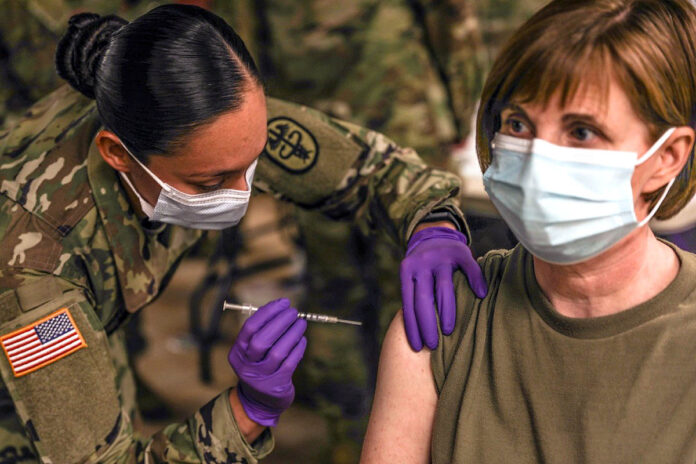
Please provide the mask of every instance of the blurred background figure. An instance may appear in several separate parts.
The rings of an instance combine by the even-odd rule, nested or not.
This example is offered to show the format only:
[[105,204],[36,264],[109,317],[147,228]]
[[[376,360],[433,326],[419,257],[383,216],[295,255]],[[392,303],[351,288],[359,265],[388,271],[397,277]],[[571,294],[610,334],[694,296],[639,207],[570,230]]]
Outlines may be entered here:
[[[511,247],[514,239],[481,193],[478,166],[472,164],[471,119],[489,64],[508,35],[546,1],[540,0],[352,0],[344,3],[327,0],[203,0],[186,2],[210,9],[230,23],[245,41],[265,77],[268,94],[317,108],[332,115],[386,134],[402,146],[412,146],[430,165],[459,171],[466,180],[462,205],[467,212],[474,239],[473,248],[479,255],[492,248]],[[325,447],[301,454],[304,463],[307,456],[314,456],[316,462],[357,463],[373,389],[380,342],[387,324],[400,306],[398,267],[402,252],[382,237],[368,238],[350,224],[333,223],[318,215],[298,210],[293,212],[298,230],[280,251],[294,258],[305,256],[298,305],[304,311],[327,313],[364,321],[363,330],[314,327],[308,329],[308,350],[296,378],[297,398],[327,420]],[[115,13],[129,20],[166,1],[76,0],[3,0],[3,14],[0,20],[0,121],[7,125],[41,97],[60,85],[53,64],[56,41],[63,33],[70,15],[86,10],[102,14]],[[140,398],[151,418],[166,416],[168,407],[148,394],[147,382],[139,381]],[[284,455],[281,429],[275,462],[294,462],[292,453]],[[269,198],[251,205],[273,212],[276,208]],[[143,339],[131,337],[131,351],[143,350]],[[278,285],[286,285],[299,268],[295,265]],[[250,244],[246,258],[260,249]],[[146,328],[146,337],[163,336]],[[189,269],[198,269],[197,280],[203,276],[195,263]],[[222,325],[227,333],[236,327]]]

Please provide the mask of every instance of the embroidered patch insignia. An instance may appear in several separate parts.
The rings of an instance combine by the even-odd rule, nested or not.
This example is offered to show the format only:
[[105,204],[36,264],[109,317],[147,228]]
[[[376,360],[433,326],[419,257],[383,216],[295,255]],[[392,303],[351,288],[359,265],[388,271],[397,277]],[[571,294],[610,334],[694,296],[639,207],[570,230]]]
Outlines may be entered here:
[[29,325],[4,336],[0,337],[0,342],[16,377],[22,376],[54,362],[88,345],[81,334],[67,308],[63,308]]
[[313,167],[319,155],[319,146],[316,139],[312,133],[299,123],[287,117],[277,117],[268,121],[268,141],[263,151],[274,163],[293,173],[302,173]]

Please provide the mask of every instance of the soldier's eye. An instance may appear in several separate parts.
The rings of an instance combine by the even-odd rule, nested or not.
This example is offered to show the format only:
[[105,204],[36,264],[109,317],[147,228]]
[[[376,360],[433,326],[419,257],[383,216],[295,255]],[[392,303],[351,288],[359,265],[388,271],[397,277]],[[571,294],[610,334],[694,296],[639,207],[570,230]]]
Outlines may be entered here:
[[218,183],[213,185],[197,185],[198,188],[204,192],[209,192],[217,190],[221,188],[223,184],[222,180],[221,182]]

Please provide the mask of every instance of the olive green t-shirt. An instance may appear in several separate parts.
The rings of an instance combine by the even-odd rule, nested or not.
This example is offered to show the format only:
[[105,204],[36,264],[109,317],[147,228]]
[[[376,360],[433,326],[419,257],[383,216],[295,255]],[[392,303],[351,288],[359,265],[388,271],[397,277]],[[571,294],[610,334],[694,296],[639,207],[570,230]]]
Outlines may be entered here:
[[489,253],[481,262],[490,291],[484,300],[474,298],[461,274],[457,276],[456,285],[458,311],[456,328],[452,336],[442,337],[431,357],[431,365],[439,398],[431,443],[433,464],[476,463],[651,463],[696,463],[696,275],[696,256],[675,248],[681,264],[677,277],[665,290],[645,303],[612,316],[584,319],[566,318],[554,310],[536,282],[531,255],[520,246],[510,251]]

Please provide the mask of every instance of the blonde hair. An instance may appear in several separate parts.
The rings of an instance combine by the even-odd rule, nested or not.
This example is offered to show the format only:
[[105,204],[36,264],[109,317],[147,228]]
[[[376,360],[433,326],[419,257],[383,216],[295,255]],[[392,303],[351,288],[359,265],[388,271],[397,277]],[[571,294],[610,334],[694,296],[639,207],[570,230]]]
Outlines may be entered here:
[[[600,91],[607,91],[611,72],[615,76],[639,116],[647,125],[654,142],[667,128],[674,126],[695,126],[696,96],[696,46],[693,38],[696,33],[696,10],[689,0],[554,0],[538,12],[521,27],[506,44],[494,63],[484,86],[477,122],[477,149],[480,166],[484,172],[490,164],[490,141],[501,126],[500,115],[503,108],[513,97],[522,102],[536,102],[547,104],[552,96],[559,90],[561,106],[565,106],[579,88],[589,83],[595,84]],[[690,156],[656,215],[657,219],[667,219],[683,208],[696,191],[695,170],[693,146]],[[644,196],[652,207],[663,191],[663,187]]]

